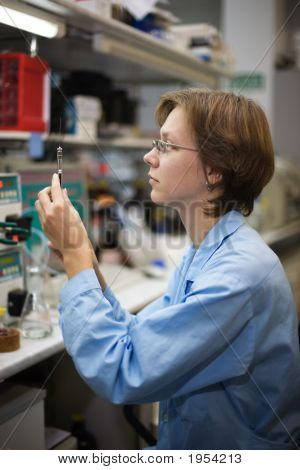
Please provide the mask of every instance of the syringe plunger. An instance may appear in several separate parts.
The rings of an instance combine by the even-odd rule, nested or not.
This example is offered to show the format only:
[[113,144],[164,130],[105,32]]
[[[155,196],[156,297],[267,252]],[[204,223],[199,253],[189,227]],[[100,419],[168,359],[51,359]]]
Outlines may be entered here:
[[57,149],[57,156],[58,160],[60,157],[60,160],[63,156],[63,149],[59,146]]
[[59,146],[57,149],[57,156],[58,174],[61,187],[62,185],[62,165],[63,153],[63,149]]

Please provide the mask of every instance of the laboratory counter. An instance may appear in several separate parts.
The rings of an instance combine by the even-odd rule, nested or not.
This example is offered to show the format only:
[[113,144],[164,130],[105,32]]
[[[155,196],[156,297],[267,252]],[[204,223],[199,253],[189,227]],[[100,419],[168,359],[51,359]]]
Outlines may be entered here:
[[[135,268],[130,268],[114,265],[100,266],[108,283],[117,296],[122,306],[132,313],[136,313],[146,305],[164,293],[169,275],[169,271],[164,273],[163,277],[151,277],[140,270]],[[52,333],[48,337],[41,339],[31,339],[21,337],[21,347],[17,351],[0,354],[0,381],[4,380],[41,361],[61,351],[63,351],[64,347],[62,335],[58,323],[58,314],[57,309],[51,309],[50,312],[53,329]],[[61,275],[61,286],[66,281],[66,275]]]

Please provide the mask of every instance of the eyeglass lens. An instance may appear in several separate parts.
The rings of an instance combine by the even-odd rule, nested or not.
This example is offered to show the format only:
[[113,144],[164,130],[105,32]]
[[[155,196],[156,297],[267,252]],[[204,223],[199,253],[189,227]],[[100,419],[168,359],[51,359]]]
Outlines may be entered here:
[[165,152],[166,150],[166,144],[162,141],[158,140],[154,140],[152,141],[152,145],[153,149],[155,147],[158,151],[159,152]]

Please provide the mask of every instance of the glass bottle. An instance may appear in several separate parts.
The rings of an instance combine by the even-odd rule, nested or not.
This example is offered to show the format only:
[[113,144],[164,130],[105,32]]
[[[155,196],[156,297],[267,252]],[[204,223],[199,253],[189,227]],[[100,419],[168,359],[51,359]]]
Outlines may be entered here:
[[28,294],[25,301],[20,319],[19,328],[23,336],[32,339],[38,339],[46,337],[52,333],[52,328],[49,311],[49,308],[46,304],[41,295],[43,287],[43,274],[38,266],[29,266],[26,270],[26,274]]

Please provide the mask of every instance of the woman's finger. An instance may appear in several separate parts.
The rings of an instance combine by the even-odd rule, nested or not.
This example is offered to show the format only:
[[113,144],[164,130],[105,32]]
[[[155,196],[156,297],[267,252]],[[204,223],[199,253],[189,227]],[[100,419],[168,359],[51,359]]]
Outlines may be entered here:
[[38,199],[37,201],[36,199],[35,203],[35,207],[38,213],[40,220],[42,224],[43,225],[44,225],[45,219],[45,215],[41,205]]
[[60,183],[59,177],[57,173],[54,173],[52,177],[52,182],[51,191],[53,202],[56,203],[61,202],[63,199],[63,192],[61,188]]
[[55,256],[59,258],[60,261],[63,261],[63,257],[61,252],[55,247],[51,241],[50,242],[49,240],[48,245],[50,249],[55,255]]
[[52,250],[56,250],[56,248],[51,241],[48,241],[48,247]]
[[52,204],[52,196],[51,187],[46,187],[38,193],[38,200],[40,204],[42,209],[45,211],[49,209],[49,208]]

